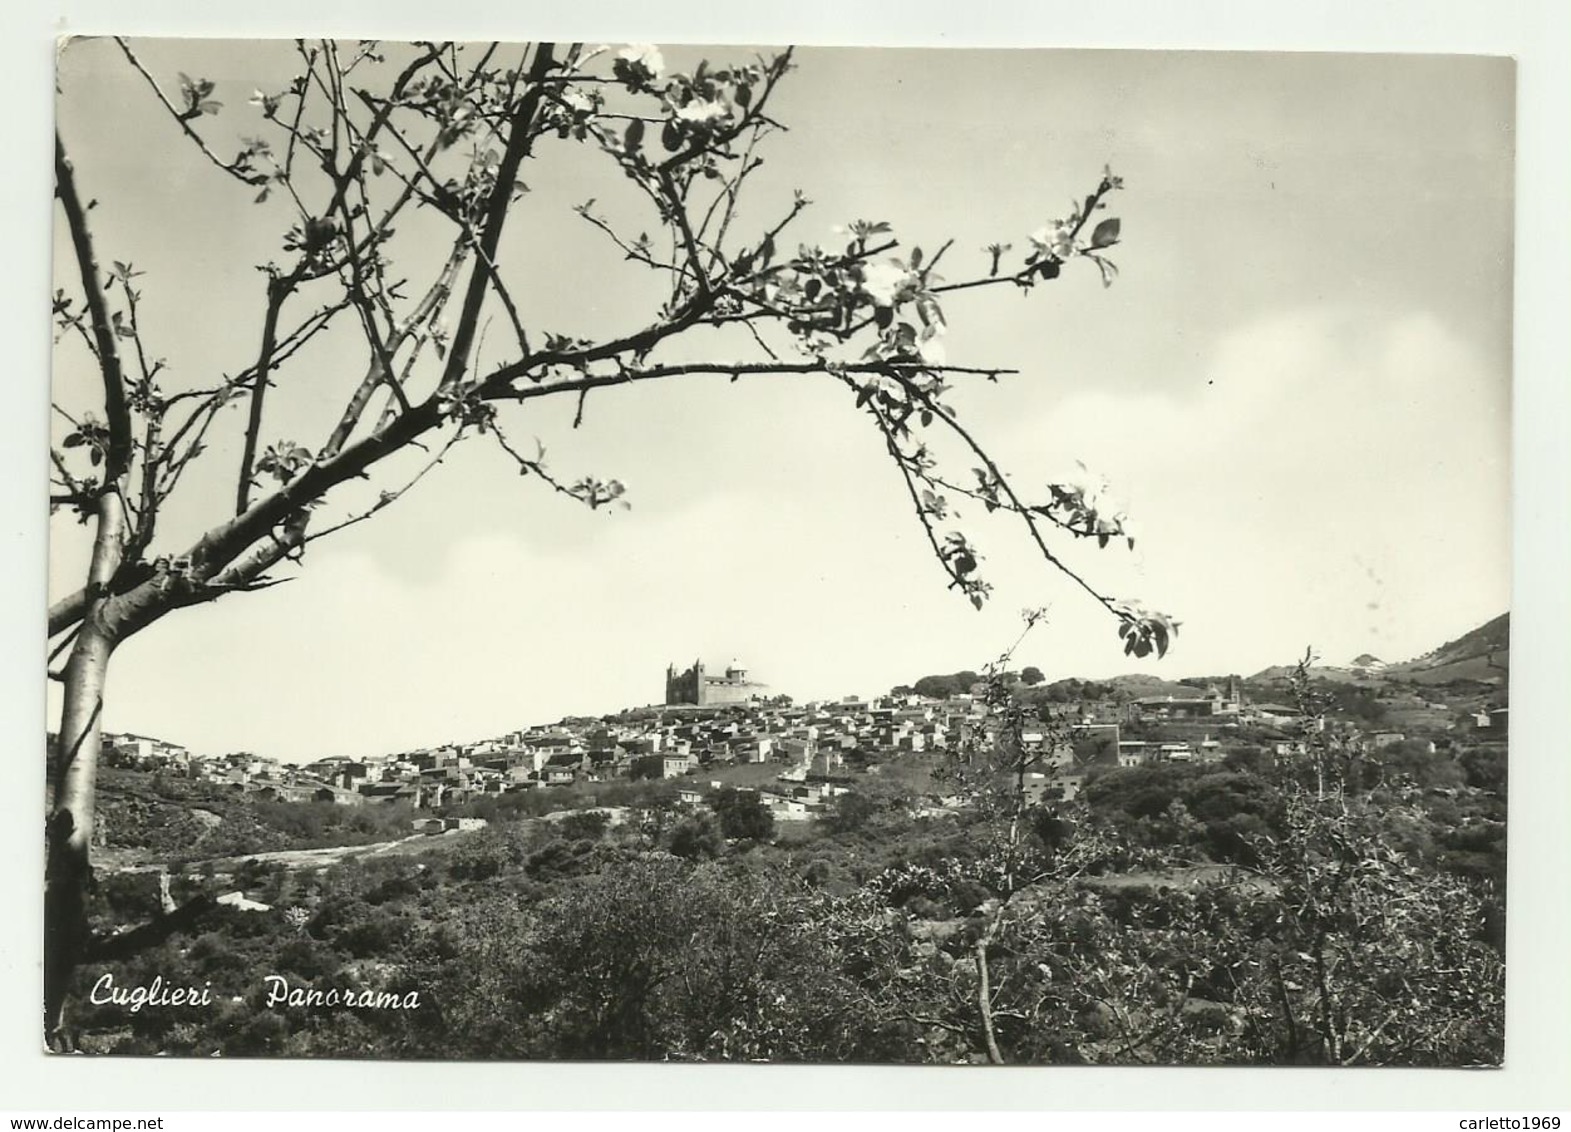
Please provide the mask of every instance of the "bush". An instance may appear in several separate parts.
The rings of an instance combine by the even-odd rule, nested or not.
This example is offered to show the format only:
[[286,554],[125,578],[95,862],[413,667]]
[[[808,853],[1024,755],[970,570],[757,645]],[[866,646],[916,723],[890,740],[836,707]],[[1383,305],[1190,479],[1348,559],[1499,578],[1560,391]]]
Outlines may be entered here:
[[724,838],[718,822],[711,815],[699,813],[682,819],[671,832],[670,851],[677,856],[692,860],[703,860],[716,858],[724,853]]
[[775,819],[756,792],[723,788],[710,795],[710,805],[719,821],[722,831],[727,838],[741,840],[766,841],[774,835]]
[[570,840],[598,840],[603,837],[609,824],[609,816],[602,812],[594,811],[574,812],[560,821],[559,827],[563,836]]

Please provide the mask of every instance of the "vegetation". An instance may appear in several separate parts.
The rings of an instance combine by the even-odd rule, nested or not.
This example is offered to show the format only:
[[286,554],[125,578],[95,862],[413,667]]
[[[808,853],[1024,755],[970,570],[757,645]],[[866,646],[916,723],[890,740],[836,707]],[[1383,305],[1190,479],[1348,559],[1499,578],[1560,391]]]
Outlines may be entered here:
[[105,768],[100,784],[99,836],[102,847],[146,851],[142,854],[190,861],[282,850],[365,844],[410,836],[413,812],[406,804],[345,807],[326,802],[289,803],[266,800],[233,788],[185,779],[169,773],[147,774]]
[[[1106,609],[1132,655],[1164,654],[1176,626],[1168,617],[1103,595],[1051,549],[1064,540],[1131,543],[1122,516],[1101,502],[1095,485],[1059,482],[1025,495],[950,407],[952,385],[1013,372],[998,364],[951,364],[942,348],[951,308],[984,295],[1035,291],[1079,265],[1112,282],[1121,221],[1105,213],[1122,180],[1105,168],[1063,214],[1026,236],[1008,232],[982,253],[954,251],[942,236],[919,247],[879,220],[854,220],[833,246],[791,244],[808,196],[756,200],[751,181],[775,132],[774,93],[792,70],[792,53],[674,71],[653,46],[591,51],[582,46],[295,42],[293,80],[226,107],[193,45],[187,72],[155,73],[128,40],[75,41],[70,52],[99,52],[145,84],[169,131],[148,144],[190,145],[212,182],[180,178],[193,207],[172,198],[161,213],[181,228],[216,209],[223,229],[259,225],[277,230],[277,254],[263,263],[205,259],[181,279],[155,279],[99,244],[94,208],[113,186],[80,184],[69,141],[73,88],[64,82],[54,186],[71,269],[52,299],[63,372],[92,374],[57,391],[50,505],[80,519],[92,549],[81,583],[48,611],[63,705],[50,772],[45,915],[45,1033],[55,1049],[71,1047],[66,998],[78,966],[166,936],[192,921],[175,917],[119,939],[95,936],[90,924],[98,777],[111,659],[125,641],[172,615],[286,580],[314,542],[381,513],[437,467],[457,443],[494,444],[525,480],[592,509],[626,507],[626,484],[601,473],[567,473],[509,433],[525,404],[545,397],[577,408],[622,386],[702,375],[834,382],[892,463],[946,584],[979,609],[991,593],[972,534],[957,525],[951,499],[1013,518],[1044,565]],[[503,233],[541,163],[597,161],[607,190],[573,210],[587,238],[606,241],[646,302],[583,338],[533,323],[527,288],[556,286],[555,264],[531,263]],[[222,374],[190,374],[158,337],[153,287],[189,294],[254,287],[256,333]],[[277,398],[300,388],[344,393],[307,398],[325,413],[307,435],[278,435]],[[365,358],[362,372],[322,374],[327,356]],[[485,326],[499,327],[482,356]]]
[[[193,937],[103,965],[120,986],[153,978],[212,988],[217,1006],[203,1011],[92,1005],[82,1013],[84,1049],[116,1053],[590,1059],[953,1062],[1446,1065],[1498,1063],[1503,1031],[1504,762],[1490,747],[1432,755],[1422,743],[1373,747],[1315,724],[1326,702],[1307,678],[1297,691],[1308,721],[1291,756],[1247,749],[1219,764],[1091,768],[1075,801],[1026,805],[1019,782],[1042,758],[1017,740],[1024,730],[1067,726],[995,667],[981,677],[992,729],[938,768],[968,807],[918,818],[919,798],[881,775],[865,775],[818,821],[770,843],[753,794],[726,788],[695,810],[653,791],[622,825],[581,810],[553,822],[514,817],[414,855],[351,860],[315,874],[251,862],[228,878],[174,877],[177,897],[237,884],[269,911],[218,910]],[[278,973],[293,988],[419,996],[411,1009],[307,1009],[267,1001],[256,972]],[[94,897],[94,922],[103,930],[155,914],[159,895],[148,873],[110,875]]]
[[723,787],[710,795],[708,801],[719,823],[720,828],[726,838],[752,841],[766,841],[774,834],[775,820],[756,792],[737,790]]

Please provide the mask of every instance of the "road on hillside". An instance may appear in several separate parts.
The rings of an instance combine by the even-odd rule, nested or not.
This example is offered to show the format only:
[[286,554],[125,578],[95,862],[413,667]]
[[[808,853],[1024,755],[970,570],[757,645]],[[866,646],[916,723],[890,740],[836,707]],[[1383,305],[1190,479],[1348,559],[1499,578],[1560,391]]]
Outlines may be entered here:
[[[461,836],[464,831],[450,830],[440,834],[414,834],[390,841],[309,849],[277,850],[188,861],[182,871],[186,876],[208,872],[231,873],[247,862],[278,864],[290,870],[312,870],[324,868],[352,858],[370,857],[433,848]],[[114,852],[101,852],[95,867],[104,872],[159,872],[167,870],[167,863],[140,856],[122,856]]]

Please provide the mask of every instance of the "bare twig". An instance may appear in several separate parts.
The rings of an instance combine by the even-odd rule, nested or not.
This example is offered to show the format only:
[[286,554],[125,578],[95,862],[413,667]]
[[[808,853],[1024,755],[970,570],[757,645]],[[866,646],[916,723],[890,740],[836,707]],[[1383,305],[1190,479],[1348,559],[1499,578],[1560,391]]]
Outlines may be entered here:
[[208,160],[219,169],[247,185],[257,186],[266,184],[269,178],[265,175],[245,172],[237,163],[225,162],[210,149],[204,139],[191,127],[189,115],[177,110],[164,93],[158,83],[145,68],[123,37],[115,37],[115,41],[133,67],[143,78],[154,93],[158,101]]
[[317,541],[339,531],[362,522],[399,499],[436,467],[461,437],[463,432],[462,427],[449,437],[434,456],[410,479],[396,490],[384,491],[380,494],[376,503],[364,511],[308,536],[303,540],[303,544]]

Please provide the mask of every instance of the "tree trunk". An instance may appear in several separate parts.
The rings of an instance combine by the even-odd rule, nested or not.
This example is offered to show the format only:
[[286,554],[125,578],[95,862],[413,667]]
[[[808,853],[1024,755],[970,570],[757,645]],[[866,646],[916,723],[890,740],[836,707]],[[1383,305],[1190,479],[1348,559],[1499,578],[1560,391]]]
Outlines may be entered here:
[[93,882],[90,852],[94,821],[95,786],[100,755],[104,689],[110,657],[122,634],[106,615],[111,585],[122,561],[126,526],[123,474],[116,490],[104,490],[98,499],[96,532],[86,586],[87,604],[64,674],[64,698],[54,761],[49,769],[51,808],[46,824],[44,1014],[46,1044],[57,1051],[68,1052],[75,1046],[66,1026],[65,1005],[73,975],[88,946],[87,902]]
[[88,942],[87,901],[93,882],[89,850],[93,831],[95,785],[100,752],[104,684],[115,640],[91,613],[83,622],[64,674],[65,694],[54,762],[50,769],[53,803],[46,825],[44,996],[46,1042],[56,1051],[69,1052],[74,1044],[66,1029],[65,1002],[74,971],[84,956]]
[[989,1061],[996,1066],[1006,1063],[997,1041],[991,1005],[991,984],[987,953],[991,932],[985,934],[976,944],[975,951],[978,975],[978,1005]]

